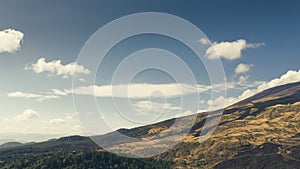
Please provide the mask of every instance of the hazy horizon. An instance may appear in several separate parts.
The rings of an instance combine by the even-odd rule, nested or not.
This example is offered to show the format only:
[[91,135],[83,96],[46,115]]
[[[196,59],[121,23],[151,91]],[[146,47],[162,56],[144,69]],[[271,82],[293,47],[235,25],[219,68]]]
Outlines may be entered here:
[[[4,1],[0,8],[0,76],[2,80],[0,91],[0,101],[2,105],[0,109],[0,142],[13,141],[25,142],[46,140],[50,137],[56,137],[72,135],[86,135],[81,124],[86,128],[84,121],[94,117],[105,118],[109,127],[87,132],[90,134],[101,134],[113,131],[120,128],[130,128],[154,123],[167,119],[225,107],[271,87],[300,81],[300,68],[298,63],[300,50],[297,43],[300,35],[298,28],[300,24],[298,17],[300,14],[298,2],[282,4],[278,1],[256,1],[228,3],[215,1],[196,1],[189,3],[175,0],[171,2],[154,1],[141,3],[137,1],[126,2],[114,1],[80,3],[76,0],[71,3],[58,1],[44,2],[34,1],[33,5],[24,1]],[[212,85],[206,67],[191,49],[177,40],[164,36],[149,34],[132,36],[117,44],[108,52],[102,64],[98,67],[94,86],[87,83],[94,70],[88,66],[77,61],[79,54],[87,40],[99,29],[108,23],[123,16],[142,12],[149,12],[166,13],[177,16],[186,20],[198,27],[207,37],[199,38],[189,35],[187,39],[193,44],[201,46],[205,49],[203,57],[209,61],[220,60],[223,66],[226,80],[226,86],[222,83]],[[188,83],[179,83],[167,72],[151,69],[140,72],[129,82],[121,76],[112,83],[112,78],[117,68],[127,56],[144,48],[162,48],[175,54],[188,66],[195,76],[196,84]],[[83,97],[94,97],[103,114],[95,112],[75,110],[73,95]],[[150,62],[155,57],[143,52],[140,57],[146,57],[145,62]],[[128,93],[118,92],[114,94],[111,88],[122,91],[129,87],[132,91]],[[211,90],[215,90],[217,94],[213,100],[210,94]],[[181,105],[181,97],[186,98],[186,105]],[[72,88],[72,80],[78,82],[76,88]],[[89,109],[89,102],[81,106]],[[129,99],[132,107],[125,106]],[[159,63],[164,61],[157,58],[158,54],[155,61]],[[114,100],[120,105],[116,109]],[[226,96],[221,93],[227,88]],[[200,94],[199,100],[193,99]],[[109,42],[108,38],[100,42]],[[153,93],[160,89],[162,93]],[[122,27],[115,30],[122,32]],[[131,115],[139,117],[130,119]],[[213,49],[217,54],[211,52]],[[118,109],[122,109],[121,114]]]

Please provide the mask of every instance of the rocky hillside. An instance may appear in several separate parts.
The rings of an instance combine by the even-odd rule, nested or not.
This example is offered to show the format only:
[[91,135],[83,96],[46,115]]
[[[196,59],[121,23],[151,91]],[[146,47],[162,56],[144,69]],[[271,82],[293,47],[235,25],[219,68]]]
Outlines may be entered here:
[[195,140],[199,139],[198,134],[203,125],[203,118],[199,117],[195,126],[186,140],[182,143],[176,146],[176,148],[160,156],[171,160],[178,161],[179,166],[183,168],[187,165],[191,168],[300,168],[300,105],[300,83],[295,83],[273,88],[257,94],[252,97],[229,107],[225,109],[221,122],[218,126],[214,133],[206,142],[199,144]]
[[[207,113],[198,114],[197,119],[194,125],[186,138],[171,150],[156,157],[156,159],[164,159],[169,161],[173,161],[177,164],[173,168],[256,168],[274,168],[274,166],[286,166],[283,168],[299,168],[300,164],[300,159],[298,154],[300,153],[300,140],[299,136],[300,130],[300,83],[294,83],[269,89],[231,106],[225,109],[221,118],[221,122],[217,127],[214,133],[203,143],[199,143],[198,140],[206,136],[200,136],[201,131],[204,124],[207,119]],[[177,141],[176,133],[178,134],[182,131],[171,131],[172,134],[166,132],[169,126],[173,124],[176,119],[172,119],[167,121],[143,127],[128,130],[124,129],[119,131],[129,136],[138,137],[144,140],[149,140],[146,142],[127,142],[123,140],[117,143],[113,141],[119,139],[112,136],[113,134],[108,137],[101,138],[102,141],[113,142],[118,145],[111,147],[115,150],[121,148],[129,150],[126,153],[138,154],[143,146],[137,146],[144,144],[152,151],[158,150],[165,147],[162,143],[158,145],[150,137],[156,134],[161,135],[160,143],[173,141]],[[217,111],[215,116],[208,117],[212,120],[219,117]],[[190,117],[183,118],[187,123]]]
[[[285,85],[266,90],[238,103],[226,108],[221,116],[216,112],[208,118],[208,113],[201,113],[197,115],[196,120],[187,136],[178,144],[172,149],[151,159],[152,160],[163,160],[172,164],[169,168],[276,168],[300,168],[300,86],[300,82]],[[95,136],[94,139],[98,139],[107,145],[113,150],[123,149],[127,153],[143,155],[145,148],[150,151],[158,150],[167,146],[167,143],[178,141],[178,135],[181,135],[180,125],[178,130],[167,130],[177,119],[171,119],[166,121],[142,127],[131,129],[121,129],[118,131],[128,136],[138,138],[144,142],[138,141],[119,140],[115,132],[100,136]],[[16,147],[13,149],[8,149],[0,150],[1,160],[8,156],[13,156],[20,152],[26,155],[31,153],[49,154],[77,151],[75,152],[85,151],[104,152],[87,138],[79,137],[69,137],[28,146]],[[221,121],[212,135],[203,143],[197,142],[206,136],[200,134],[207,119],[213,120],[221,117]],[[180,119],[186,124],[190,123],[193,116],[188,116]],[[159,135],[159,145],[152,139],[154,135]],[[204,133],[208,134],[212,131],[206,128]]]

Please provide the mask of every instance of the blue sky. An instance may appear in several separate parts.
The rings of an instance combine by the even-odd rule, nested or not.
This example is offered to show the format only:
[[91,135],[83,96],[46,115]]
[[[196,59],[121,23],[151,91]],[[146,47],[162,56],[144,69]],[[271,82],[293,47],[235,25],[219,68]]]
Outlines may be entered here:
[[[0,31],[11,29],[20,32],[25,36],[21,38],[20,45],[17,50],[0,52],[0,76],[2,80],[0,90],[0,100],[2,104],[0,110],[1,132],[0,137],[7,139],[7,134],[31,133],[38,134],[84,134],[76,117],[71,93],[72,83],[72,75],[64,76],[45,70],[39,74],[32,66],[41,58],[45,58],[45,64],[59,59],[61,67],[75,62],[82,47],[92,34],[107,23],[123,16],[139,12],[160,12],[172,14],[187,20],[201,29],[215,46],[215,50],[222,54],[224,45],[226,50],[237,50],[231,48],[227,49],[225,44],[232,44],[240,40],[245,40],[248,47],[238,50],[242,53],[238,58],[232,59],[220,55],[228,82],[231,87],[228,91],[228,104],[241,99],[244,91],[249,90],[244,96],[248,96],[266,88],[299,80],[299,56],[300,50],[298,46],[300,21],[300,3],[296,1],[239,1],[191,1],[187,2],[174,0],[175,1],[91,1],[87,2],[79,1],[28,1],[2,1],[0,8]],[[116,65],[129,54],[137,50],[150,47],[163,48],[179,55],[197,75],[198,84],[209,86],[209,81],[206,71],[195,55],[179,42],[162,36],[150,35],[132,37],[114,47],[98,72],[96,80],[97,85],[107,85]],[[158,71],[151,70],[141,74],[134,79],[134,83],[141,84],[170,84],[174,82],[168,75]],[[113,128],[138,126],[138,124],[124,121],[114,116],[115,110],[109,98],[99,96],[97,100],[111,120]],[[176,113],[196,113],[198,109],[191,109],[194,103],[192,98],[189,106],[178,109],[178,98],[170,98],[164,106],[172,116]],[[205,110],[212,106],[218,107],[217,102],[223,103],[221,98],[214,102],[204,93],[201,98],[199,110]],[[133,98],[133,103],[142,110],[150,103],[147,99]],[[162,99],[157,99],[150,102],[159,109],[161,105]],[[240,72],[234,72],[240,63]],[[50,95],[57,98],[45,98]],[[0,43],[4,50],[5,43]],[[122,78],[118,81],[122,85]],[[55,93],[52,89],[58,89]],[[241,45],[237,43],[235,47]]]

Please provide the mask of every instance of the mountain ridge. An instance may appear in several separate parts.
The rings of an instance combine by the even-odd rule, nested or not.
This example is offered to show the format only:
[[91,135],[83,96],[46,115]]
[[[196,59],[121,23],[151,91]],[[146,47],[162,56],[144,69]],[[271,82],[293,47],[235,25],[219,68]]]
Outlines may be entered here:
[[[300,113],[300,82],[270,88],[244,100],[225,108],[220,122],[215,131],[208,140],[202,143],[197,142],[201,138],[200,134],[208,115],[207,111],[196,115],[197,118],[188,135],[178,144],[173,148],[162,154],[155,156],[149,159],[169,161],[173,163],[171,168],[271,168],[277,166],[288,168],[297,168],[300,164],[300,156],[298,155],[300,151]],[[38,143],[31,145],[2,149],[0,153],[3,157],[13,155],[12,150],[18,152],[22,152],[28,155],[63,152],[70,153],[82,151],[105,152],[102,148],[100,148],[87,137],[77,136],[69,136],[47,142]],[[119,129],[118,132],[131,137],[142,138],[150,138],[154,135],[163,133],[173,124],[176,119],[171,119],[145,126],[129,129]],[[114,148],[129,148],[128,153],[138,153],[141,147],[137,146],[139,142],[128,142],[124,140],[111,147]],[[111,145],[115,140],[115,133],[109,133],[99,138]],[[174,139],[167,135],[162,141],[165,139]],[[38,151],[30,154],[31,150]],[[151,147],[151,139],[148,146]],[[188,118],[189,116],[180,118]]]

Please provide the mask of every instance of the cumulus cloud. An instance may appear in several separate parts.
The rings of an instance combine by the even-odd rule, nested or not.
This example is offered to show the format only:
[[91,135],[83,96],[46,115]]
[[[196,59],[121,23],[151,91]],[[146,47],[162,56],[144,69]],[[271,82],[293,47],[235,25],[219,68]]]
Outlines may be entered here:
[[235,60],[241,58],[242,54],[242,50],[244,50],[248,48],[256,48],[264,45],[264,43],[247,43],[247,41],[243,39],[240,39],[235,41],[229,42],[215,42],[207,49],[206,53],[206,57],[210,59],[225,58],[223,59],[230,60]]
[[206,45],[210,45],[212,43],[208,40],[210,39],[205,38],[201,38],[199,41],[201,44]]
[[256,88],[254,89],[249,89],[243,92],[238,98],[238,100],[241,100],[254,95],[267,89],[278,86],[286,84],[291,83],[299,82],[300,80],[300,70],[296,71],[290,70],[285,74],[280,77],[281,78],[276,78],[268,82],[264,82]]
[[247,82],[247,81],[249,77],[250,76],[240,76],[238,80],[238,83],[242,84],[243,83]]
[[135,103],[134,106],[139,112],[153,112],[160,113],[165,111],[176,110],[180,110],[181,108],[182,107],[177,107],[169,103],[163,103],[148,101],[139,101]]
[[27,70],[33,70],[35,73],[40,74],[38,73],[48,72],[48,74],[53,75],[61,76],[64,78],[66,78],[74,76],[77,74],[90,74],[90,71],[87,69],[82,65],[78,65],[78,63],[76,62],[71,63],[64,65],[61,62],[61,60],[55,60],[48,62],[47,62],[45,58],[39,58],[37,62],[26,67],[24,68]]
[[54,125],[59,125],[67,123],[64,121],[66,120],[64,120],[60,118],[55,118],[57,119],[53,119],[49,120],[49,124]]
[[249,88],[250,86],[252,87],[256,85],[257,87],[253,89],[249,89],[245,90],[242,94],[237,97],[233,97],[225,98],[222,96],[219,97],[214,100],[208,100],[207,103],[210,106],[215,109],[220,108],[226,107],[252,96],[267,89],[274,87],[291,83],[300,82],[300,70],[296,71],[291,70],[278,78],[276,78],[268,82],[254,82],[254,84],[248,84]]
[[22,45],[20,45],[23,39],[24,35],[22,32],[12,29],[7,29],[0,31],[0,53],[9,52],[7,53],[12,53],[18,50],[21,46]]
[[235,74],[239,74],[248,72],[250,69],[252,65],[242,63],[238,65],[235,69]]
[[59,99],[60,97],[61,96],[50,94],[44,94],[46,95],[41,94],[27,93],[29,92],[14,91],[16,92],[11,92],[7,94],[8,97],[21,98],[35,99],[40,102],[45,101],[43,100],[54,99]]
[[226,107],[231,105],[237,102],[238,100],[237,98],[231,97],[226,98],[223,96],[221,96],[219,97],[214,100],[208,100],[207,103],[212,109],[217,109]]
[[14,119],[18,120],[22,120],[23,121],[35,119],[39,118],[39,113],[36,112],[30,109],[26,109],[23,113],[15,117]]

